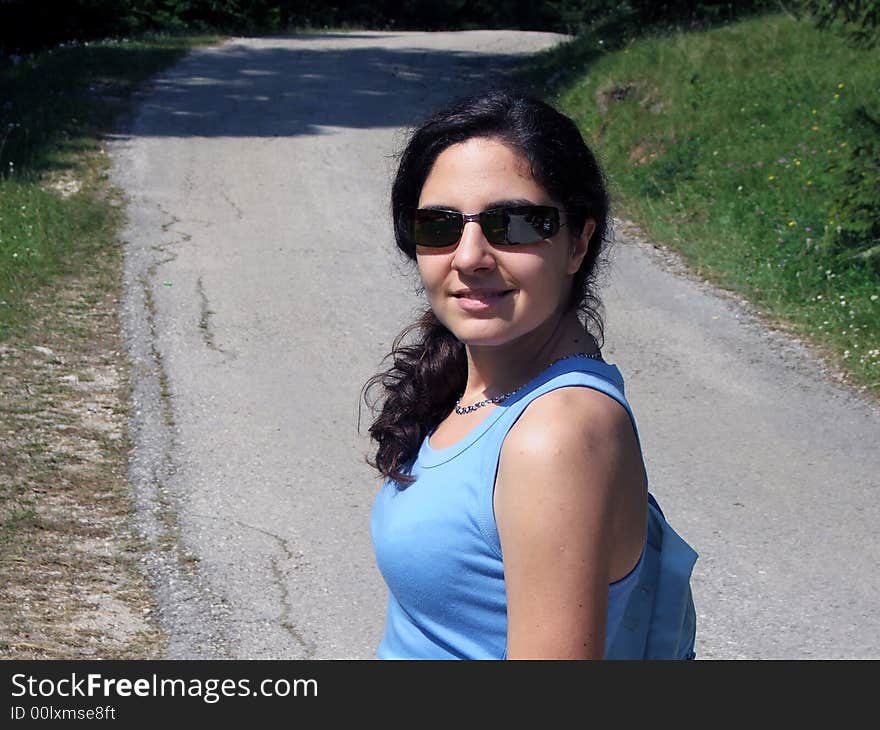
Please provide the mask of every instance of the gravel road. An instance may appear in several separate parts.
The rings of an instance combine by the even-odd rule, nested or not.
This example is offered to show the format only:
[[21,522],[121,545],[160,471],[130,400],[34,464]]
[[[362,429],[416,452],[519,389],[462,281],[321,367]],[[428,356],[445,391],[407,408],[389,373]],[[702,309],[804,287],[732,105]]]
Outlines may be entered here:
[[[463,33],[358,33],[233,40],[192,54],[145,89],[138,112],[111,148],[114,181],[129,195],[124,323],[133,366],[132,479],[140,527],[153,543],[143,562],[155,585],[170,658],[371,659],[382,632],[386,591],[373,561],[368,528],[369,512],[378,481],[363,460],[369,449],[366,409],[358,432],[360,389],[419,306],[415,274],[393,254],[387,195],[404,128],[446,98],[479,84],[496,83],[515,59],[563,40],[554,34],[475,30]],[[675,525],[700,553],[694,580],[698,615],[697,658],[880,658],[880,544],[875,536],[880,517],[880,409],[838,383],[803,346],[767,329],[747,306],[682,273],[670,260],[620,227],[605,288],[607,359],[620,365],[637,416],[653,491]]]

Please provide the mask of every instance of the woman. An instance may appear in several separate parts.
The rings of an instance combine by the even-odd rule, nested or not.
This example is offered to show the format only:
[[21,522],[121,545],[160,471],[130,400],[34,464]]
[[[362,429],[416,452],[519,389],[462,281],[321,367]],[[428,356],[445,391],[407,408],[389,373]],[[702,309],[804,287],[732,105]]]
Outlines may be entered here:
[[378,565],[390,588],[386,630],[377,654],[381,658],[602,658],[615,635],[645,559],[648,506],[647,482],[637,434],[618,369],[601,358],[602,328],[594,285],[608,225],[608,201],[601,171],[573,122],[544,103],[517,93],[495,91],[463,99],[430,118],[415,131],[401,157],[391,196],[397,247],[417,265],[430,308],[393,342],[393,367],[369,380],[365,390],[380,389],[381,408],[369,432],[379,446],[372,464],[386,480],[372,507],[371,529]]

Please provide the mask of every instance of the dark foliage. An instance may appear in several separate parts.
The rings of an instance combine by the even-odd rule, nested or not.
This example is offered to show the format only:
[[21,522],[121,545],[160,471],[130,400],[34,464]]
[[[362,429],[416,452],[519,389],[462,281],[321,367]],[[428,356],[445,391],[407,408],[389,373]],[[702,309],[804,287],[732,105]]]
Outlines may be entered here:
[[840,30],[857,44],[867,46],[874,46],[880,39],[880,0],[801,0],[798,4],[800,11],[811,16],[819,28]]
[[874,116],[864,107],[859,107],[853,116],[848,131],[856,132],[852,136],[858,141],[852,146],[850,154],[842,165],[844,183],[840,188],[832,210],[834,222],[829,228],[826,244],[845,266],[857,262],[864,263],[880,274],[880,117]]
[[0,0],[0,54],[25,53],[73,40],[82,41],[149,31],[207,32],[212,31],[242,33],[281,32],[292,27],[354,26],[372,29],[424,29],[511,28],[575,33],[610,15],[620,15],[632,20],[634,28],[646,25],[686,25],[724,21],[768,6],[768,0],[745,0],[736,3],[725,0],[676,0],[672,2],[589,0],[415,0],[341,0],[333,4],[313,0]]

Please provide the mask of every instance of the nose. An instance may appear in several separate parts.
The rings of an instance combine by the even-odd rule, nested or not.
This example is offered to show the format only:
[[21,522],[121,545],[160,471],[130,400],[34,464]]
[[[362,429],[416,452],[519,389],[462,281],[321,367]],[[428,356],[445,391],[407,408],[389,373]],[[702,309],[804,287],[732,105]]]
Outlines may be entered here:
[[484,269],[493,269],[495,266],[494,249],[485,237],[478,221],[467,221],[464,226],[461,238],[456,248],[452,264],[453,268],[462,271],[469,272]]

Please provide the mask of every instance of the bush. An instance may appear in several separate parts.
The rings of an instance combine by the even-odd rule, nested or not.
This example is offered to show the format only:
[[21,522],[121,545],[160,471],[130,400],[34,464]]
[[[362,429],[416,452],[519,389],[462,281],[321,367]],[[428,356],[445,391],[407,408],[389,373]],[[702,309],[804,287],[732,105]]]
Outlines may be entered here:
[[676,25],[692,23],[719,22],[730,20],[754,11],[765,9],[770,3],[765,0],[741,0],[737,3],[726,0],[630,0],[628,4],[634,9],[642,23]]
[[293,19],[293,11],[312,4],[300,2],[276,2],[272,0],[0,0],[0,54],[25,53],[37,51],[68,41],[86,41],[146,31],[208,31],[218,29],[234,32],[277,30]]
[[800,11],[811,15],[818,27],[825,29],[830,28],[840,29],[857,43],[868,46],[874,46],[878,40],[880,25],[880,0],[800,0]]
[[871,115],[865,107],[859,107],[853,115],[850,127],[857,134],[851,135],[859,141],[853,144],[851,153],[841,166],[842,180],[831,214],[833,223],[829,225],[825,243],[830,252],[846,262],[861,260],[880,274],[880,120]]

